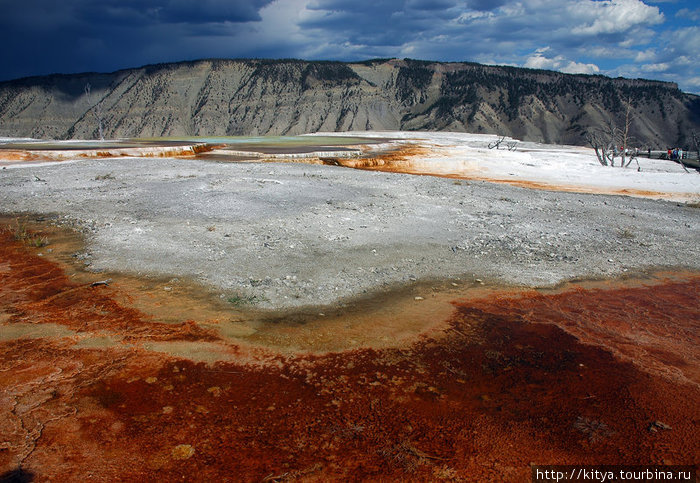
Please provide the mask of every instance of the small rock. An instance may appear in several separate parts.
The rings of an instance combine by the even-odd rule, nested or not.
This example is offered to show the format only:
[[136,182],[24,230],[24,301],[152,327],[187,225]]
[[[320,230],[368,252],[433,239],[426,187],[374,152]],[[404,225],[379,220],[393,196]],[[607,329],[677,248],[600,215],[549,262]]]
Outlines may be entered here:
[[195,449],[191,445],[185,444],[175,446],[172,450],[171,453],[172,458],[176,460],[184,460],[188,459],[194,455]]
[[651,432],[656,432],[659,430],[672,430],[672,427],[658,420],[653,422],[649,424],[648,430]]
[[415,298],[414,296],[414,300],[419,301],[424,300],[424,298],[420,296],[416,296]]

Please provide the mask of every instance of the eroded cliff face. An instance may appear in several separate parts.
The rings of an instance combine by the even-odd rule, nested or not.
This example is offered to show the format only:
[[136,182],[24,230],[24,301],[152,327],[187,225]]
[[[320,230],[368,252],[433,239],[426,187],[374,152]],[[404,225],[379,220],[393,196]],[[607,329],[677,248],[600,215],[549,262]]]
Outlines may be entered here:
[[[622,124],[628,99],[633,107],[632,133],[642,144],[657,147],[689,143],[691,132],[700,129],[700,97],[680,92],[675,84],[652,81],[618,79],[462,63],[438,63],[391,59],[358,63],[246,60],[209,60],[149,66],[106,74],[52,75],[0,83],[0,136],[47,138],[97,138],[99,116],[102,120],[105,137],[256,135],[290,135],[320,131],[375,130],[441,130],[502,134],[525,140],[584,145],[586,130],[611,118]],[[87,84],[91,86],[90,97],[84,92]]]

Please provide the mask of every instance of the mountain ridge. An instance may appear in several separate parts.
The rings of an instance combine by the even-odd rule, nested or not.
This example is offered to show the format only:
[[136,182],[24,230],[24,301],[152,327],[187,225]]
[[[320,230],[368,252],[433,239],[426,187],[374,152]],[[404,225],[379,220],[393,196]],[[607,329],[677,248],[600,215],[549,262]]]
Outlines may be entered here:
[[[585,132],[612,120],[621,125],[627,101],[632,105],[632,133],[641,145],[655,148],[689,144],[692,132],[700,131],[700,96],[681,92],[675,83],[643,79],[609,78],[601,75],[567,74],[551,71],[460,62],[438,62],[403,59],[375,59],[359,62],[252,59],[202,59],[149,65],[107,73],[53,74],[0,82],[0,136],[64,139],[99,137],[98,118],[102,119],[105,137],[213,136],[220,135],[288,135],[322,131],[405,130],[431,130],[500,134],[524,140],[562,144],[585,144]],[[84,91],[90,84],[90,97]]]

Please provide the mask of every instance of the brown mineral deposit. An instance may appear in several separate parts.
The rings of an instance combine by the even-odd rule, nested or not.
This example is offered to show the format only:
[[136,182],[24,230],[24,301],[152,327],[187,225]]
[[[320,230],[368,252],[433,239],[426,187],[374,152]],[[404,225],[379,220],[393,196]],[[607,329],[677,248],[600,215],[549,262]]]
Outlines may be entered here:
[[[96,288],[66,275],[67,266],[37,255],[39,251],[15,239],[9,230],[0,230],[0,449],[0,480],[72,481],[94,479],[109,481],[224,481],[231,478],[248,481],[298,480],[524,481],[530,478],[530,464],[696,464],[700,449],[697,404],[700,399],[700,276],[694,272],[590,285],[567,285],[557,290],[481,292],[479,298],[454,295],[450,316],[397,345],[363,343],[360,348],[329,351],[276,351],[275,346],[262,347],[257,352],[200,326],[200,320],[160,322],[156,313],[146,314],[128,304],[133,288],[124,293],[118,281]],[[156,344],[186,344],[187,349],[169,353]],[[104,338],[111,343],[80,345],[87,336]],[[425,306],[432,297],[418,304],[409,296],[406,304]]]

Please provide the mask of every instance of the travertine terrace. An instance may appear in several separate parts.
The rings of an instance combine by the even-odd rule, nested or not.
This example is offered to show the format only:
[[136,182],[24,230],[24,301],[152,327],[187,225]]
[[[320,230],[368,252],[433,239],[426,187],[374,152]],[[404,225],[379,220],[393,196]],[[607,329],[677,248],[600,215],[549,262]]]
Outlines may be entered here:
[[118,480],[321,481],[344,479],[446,481],[522,481],[530,477],[530,464],[694,464],[700,448],[696,401],[700,400],[700,245],[697,174],[651,160],[640,160],[641,170],[612,172],[606,179],[580,148],[522,144],[517,151],[488,150],[492,138],[377,132],[376,140],[311,150],[290,162],[277,154],[249,155],[224,146],[170,156],[136,157],[103,150],[90,157],[55,156],[61,161],[8,155],[0,172],[0,478],[19,480]]

